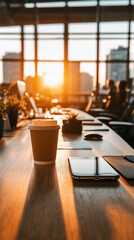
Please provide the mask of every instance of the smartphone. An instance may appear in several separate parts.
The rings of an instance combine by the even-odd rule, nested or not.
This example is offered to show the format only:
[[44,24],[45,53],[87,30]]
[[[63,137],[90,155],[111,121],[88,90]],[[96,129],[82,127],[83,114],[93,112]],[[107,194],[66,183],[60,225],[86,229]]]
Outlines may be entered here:
[[119,174],[113,169],[111,165],[105,161],[102,157],[81,158],[77,157],[69,157],[69,162],[72,175],[72,176],[74,179],[78,179],[101,180],[116,180],[119,178]]
[[134,155],[127,155],[123,157],[124,159],[134,163]]

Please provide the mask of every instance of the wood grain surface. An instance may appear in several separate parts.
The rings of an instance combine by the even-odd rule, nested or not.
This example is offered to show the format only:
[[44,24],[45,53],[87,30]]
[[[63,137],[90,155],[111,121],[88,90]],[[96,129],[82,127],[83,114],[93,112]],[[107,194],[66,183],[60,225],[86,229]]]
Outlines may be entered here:
[[[55,165],[45,166],[37,166],[33,164],[33,158],[29,130],[27,129],[28,121],[20,123],[21,127],[0,141],[0,240],[50,240],[75,240],[79,239],[110,240],[132,240],[134,235],[134,181],[127,181],[122,177],[116,182],[78,181],[73,181],[70,171],[68,161],[68,157],[72,156],[91,157],[89,156],[115,155],[134,154],[134,150],[115,133],[111,130],[107,132],[100,132],[103,137],[103,141],[90,141],[93,150],[58,150]],[[74,135],[68,134],[63,136],[60,132],[59,141],[82,141],[85,133],[84,126],[82,135]],[[79,110],[79,116],[87,118],[89,116]]]

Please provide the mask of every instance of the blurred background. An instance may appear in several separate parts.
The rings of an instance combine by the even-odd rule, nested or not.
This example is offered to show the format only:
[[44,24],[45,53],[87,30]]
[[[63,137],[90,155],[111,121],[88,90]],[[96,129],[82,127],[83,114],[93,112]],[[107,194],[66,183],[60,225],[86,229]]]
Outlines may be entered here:
[[102,100],[108,92],[106,82],[107,78],[114,78],[116,83],[121,80],[126,80],[129,93],[133,96],[134,88],[134,16],[134,0],[87,0],[83,1],[77,0],[67,1],[45,0],[36,0],[32,1],[28,0],[1,0],[0,4],[0,94],[2,95],[4,91],[8,89],[11,84],[17,81],[24,81],[27,94],[34,97],[37,101],[39,107],[44,105],[48,98],[55,99],[64,106],[74,106],[84,110],[88,102],[93,91],[94,95],[93,101],[95,106],[101,106]]

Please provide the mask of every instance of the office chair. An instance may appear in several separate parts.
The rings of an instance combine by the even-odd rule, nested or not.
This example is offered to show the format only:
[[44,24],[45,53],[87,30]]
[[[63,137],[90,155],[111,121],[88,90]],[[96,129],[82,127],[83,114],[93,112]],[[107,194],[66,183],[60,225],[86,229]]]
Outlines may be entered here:
[[126,105],[124,107],[124,112],[123,110],[121,115],[118,115],[110,113],[103,113],[102,116],[98,116],[97,119],[108,125],[110,121],[118,121],[118,123],[120,122],[124,122],[122,121],[126,122],[131,121],[131,115],[133,111],[134,107],[134,100],[130,103],[126,103]]
[[133,118],[132,122],[117,122],[115,121],[109,122],[109,126],[119,135],[132,147],[134,148],[134,120]]
[[94,95],[94,93],[92,92],[89,100],[85,108],[85,112],[95,117],[99,114],[97,113],[104,113],[107,111],[105,109],[101,108],[95,108],[97,107],[93,108],[92,107]]
[[110,121],[109,123],[109,127],[110,127],[119,135],[130,145],[133,147],[134,147],[134,99],[133,102],[127,106],[126,110],[124,112],[120,118],[120,121]]

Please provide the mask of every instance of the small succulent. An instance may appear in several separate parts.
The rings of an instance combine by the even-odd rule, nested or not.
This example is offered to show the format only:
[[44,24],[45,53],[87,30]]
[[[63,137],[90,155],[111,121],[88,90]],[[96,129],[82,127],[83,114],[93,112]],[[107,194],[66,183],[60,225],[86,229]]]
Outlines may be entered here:
[[72,113],[68,115],[70,116],[67,117],[67,120],[72,121],[78,121],[78,114]]
[[81,133],[82,131],[82,124],[81,120],[78,119],[78,114],[74,113],[70,113],[72,114],[69,114],[66,120],[63,120],[62,132],[65,133]]

